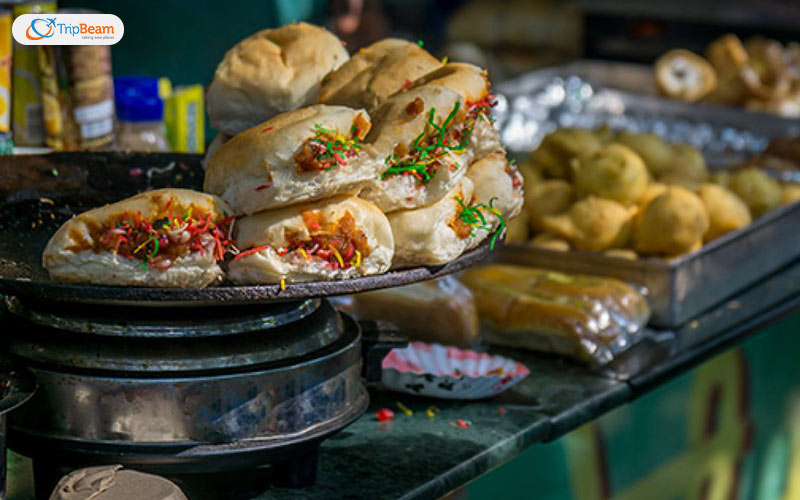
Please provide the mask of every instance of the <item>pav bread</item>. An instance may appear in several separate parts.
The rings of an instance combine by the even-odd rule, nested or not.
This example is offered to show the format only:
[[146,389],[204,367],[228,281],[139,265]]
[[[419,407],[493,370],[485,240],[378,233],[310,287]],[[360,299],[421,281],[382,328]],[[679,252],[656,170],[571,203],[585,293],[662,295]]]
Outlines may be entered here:
[[364,182],[377,178],[380,174],[381,162],[362,141],[372,125],[366,112],[341,106],[315,105],[279,115],[268,121],[235,136],[222,145],[210,160],[205,175],[204,190],[220,196],[231,204],[237,214],[252,214],[260,211],[328,197],[339,194],[357,192]]
[[229,264],[228,278],[236,283],[245,284],[275,283],[285,280],[294,282],[345,279],[383,273],[389,269],[394,252],[394,240],[387,217],[373,204],[352,196],[339,196],[330,199],[263,212],[242,218],[236,223],[235,240],[240,253]]
[[64,223],[48,242],[43,254],[43,265],[49,272],[52,280],[109,285],[200,288],[221,279],[223,273],[218,263],[222,261],[232,242],[231,233],[233,222],[232,211],[216,196],[183,189],[161,189],[143,193],[121,201],[85,212]]
[[388,38],[361,49],[348,61],[323,79],[319,95],[319,103],[342,105],[357,108],[364,108],[371,111],[379,106],[390,96],[408,86],[416,79],[440,66],[441,62],[415,43],[398,39]]
[[338,37],[323,28],[305,23],[294,23],[277,28],[262,30],[242,40],[228,51],[218,66],[207,92],[206,101],[211,126],[230,135],[234,135],[269,119],[277,114],[295,109],[316,102],[322,78],[329,72],[338,68],[350,58]]
[[366,185],[360,196],[374,203],[384,212],[428,206],[442,199],[460,180],[474,156],[474,147],[470,141],[472,130],[468,124],[464,98],[457,93],[440,86],[423,86],[416,89],[396,94],[389,99],[374,114],[375,126],[366,139],[384,158],[383,170]]
[[428,73],[413,82],[409,88],[413,89],[426,85],[435,85],[444,87],[461,95],[465,101],[468,127],[472,129],[470,140],[476,157],[482,157],[502,147],[498,131],[494,127],[493,120],[491,116],[491,108],[495,104],[494,97],[490,91],[490,84],[486,70],[467,63],[447,63]]

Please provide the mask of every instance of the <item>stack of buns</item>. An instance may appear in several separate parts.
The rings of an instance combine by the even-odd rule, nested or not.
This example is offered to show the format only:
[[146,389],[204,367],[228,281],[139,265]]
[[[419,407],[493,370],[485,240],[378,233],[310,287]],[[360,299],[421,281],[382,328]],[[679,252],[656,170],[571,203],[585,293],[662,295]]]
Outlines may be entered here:
[[[210,122],[221,131],[206,159],[205,195],[224,204],[238,217],[230,226],[228,239],[219,243],[214,238],[211,256],[220,257],[218,249],[224,245],[224,258],[212,259],[213,267],[222,263],[229,280],[242,284],[345,279],[386,272],[389,268],[444,264],[492,236],[492,244],[505,227],[505,220],[519,213],[522,203],[522,177],[506,157],[490,115],[493,100],[485,71],[472,65],[439,61],[417,44],[393,38],[377,42],[349,58],[340,41],[325,29],[302,23],[260,31],[234,46],[219,65],[206,95]],[[143,271],[154,272],[146,266],[159,252],[154,242],[162,235],[152,232],[139,250],[127,256],[145,262]],[[90,242],[80,258],[96,260],[97,246]],[[173,286],[204,286],[208,280],[190,283],[176,279]],[[56,244],[53,249],[73,260],[77,257]],[[147,284],[147,280],[127,280],[123,284]],[[113,278],[94,282],[118,284]],[[107,245],[102,251],[114,253]]]

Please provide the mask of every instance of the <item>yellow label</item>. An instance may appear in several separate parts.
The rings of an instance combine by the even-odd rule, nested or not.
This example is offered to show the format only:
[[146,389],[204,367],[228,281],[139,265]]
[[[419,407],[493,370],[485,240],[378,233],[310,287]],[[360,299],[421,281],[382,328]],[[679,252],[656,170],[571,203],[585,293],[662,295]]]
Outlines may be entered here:
[[169,98],[165,102],[165,124],[169,140],[173,151],[192,153],[203,153],[205,144],[204,105],[204,94],[203,85],[196,85],[176,87]]
[[10,130],[11,76],[11,65],[12,61],[11,42],[11,33],[12,17],[10,12],[4,12],[0,14],[0,132],[7,132]]

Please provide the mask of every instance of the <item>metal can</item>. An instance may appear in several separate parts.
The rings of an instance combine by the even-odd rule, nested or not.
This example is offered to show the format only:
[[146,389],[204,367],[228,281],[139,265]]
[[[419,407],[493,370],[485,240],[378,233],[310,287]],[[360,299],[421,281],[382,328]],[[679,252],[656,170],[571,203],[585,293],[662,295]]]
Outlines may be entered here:
[[[36,46],[26,46],[14,41],[12,125],[15,144],[25,146],[43,146],[45,136],[38,56]],[[14,18],[26,14],[56,12],[56,2],[36,2],[16,5],[12,8]]]

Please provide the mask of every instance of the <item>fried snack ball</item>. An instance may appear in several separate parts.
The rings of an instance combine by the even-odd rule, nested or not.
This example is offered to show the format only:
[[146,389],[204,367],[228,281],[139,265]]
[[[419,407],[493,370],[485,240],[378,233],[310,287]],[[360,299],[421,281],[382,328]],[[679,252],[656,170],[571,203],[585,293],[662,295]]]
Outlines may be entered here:
[[505,241],[508,243],[519,244],[524,244],[529,239],[529,215],[526,207],[524,207],[517,216],[507,221],[507,229]]
[[616,141],[630,148],[638,154],[643,160],[648,170],[654,178],[658,178],[665,172],[671,168],[674,156],[673,151],[669,144],[657,135],[649,133],[639,133],[626,131],[622,131],[617,136]]
[[644,194],[649,180],[649,175],[642,159],[633,150],[621,144],[612,143],[592,154],[573,160],[573,180],[577,196],[581,198],[592,195],[617,201],[623,204],[632,204],[638,202]]
[[628,208],[615,201],[590,196],[577,202],[564,214],[546,217],[543,222],[546,231],[566,240],[575,248],[582,250],[599,252],[610,248],[624,247],[630,238],[632,214]]
[[701,152],[692,145],[676,143],[671,145],[673,157],[671,166],[656,179],[663,184],[676,184],[691,189],[695,189],[701,184],[707,181],[710,175],[704,158]]
[[651,201],[658,196],[666,191],[668,186],[664,184],[656,182],[651,182],[647,187],[644,194],[639,202],[639,207],[643,208]]
[[531,162],[530,157],[518,163],[517,167],[520,173],[523,177],[524,182],[523,186],[526,187],[542,180],[543,176],[542,172],[539,166]]
[[600,143],[604,145],[609,144],[614,141],[615,137],[615,133],[611,127],[607,123],[603,123],[599,128],[594,129],[593,133]]
[[703,98],[716,88],[717,83],[716,72],[709,62],[703,58],[689,51],[681,49],[677,49],[668,52],[657,60],[655,66],[655,76],[657,85],[660,92],[669,97],[687,102],[693,102]]
[[548,233],[540,233],[530,240],[529,245],[556,251],[569,251],[570,247],[569,243],[563,239]]
[[763,171],[757,168],[750,167],[742,170],[734,174],[731,178],[729,188],[745,202],[754,218],[757,218],[769,211],[781,205],[782,199],[782,190],[780,184],[774,179],[770,177]]
[[642,211],[636,222],[634,233],[634,248],[639,254],[654,255],[679,255],[687,252],[702,239],[709,226],[709,216],[700,198],[689,190],[679,186],[670,186],[663,193],[652,200]]
[[636,260],[639,258],[638,254],[634,251],[630,249],[615,248],[604,251],[604,255],[617,258],[632,260]]
[[544,230],[543,219],[548,216],[557,215],[566,211],[573,202],[575,198],[573,186],[563,180],[555,179],[540,182],[528,185],[526,183],[525,206],[529,214],[529,221],[532,228],[540,231]]
[[577,156],[593,153],[601,148],[602,144],[593,131],[587,129],[573,128],[561,128],[547,135],[542,141],[540,145],[531,155],[530,159],[532,163],[538,165],[549,177],[561,179],[569,178],[571,159]]
[[712,173],[710,176],[710,182],[721,186],[730,189],[730,187],[732,176],[731,172],[724,170],[723,170]]
[[732,192],[721,186],[713,184],[702,184],[698,189],[697,193],[706,209],[709,217],[709,226],[703,236],[703,241],[708,242],[729,232],[748,225],[752,220],[749,209],[745,203]]
[[800,201],[800,183],[787,182],[783,184],[782,189],[782,205],[788,205]]

